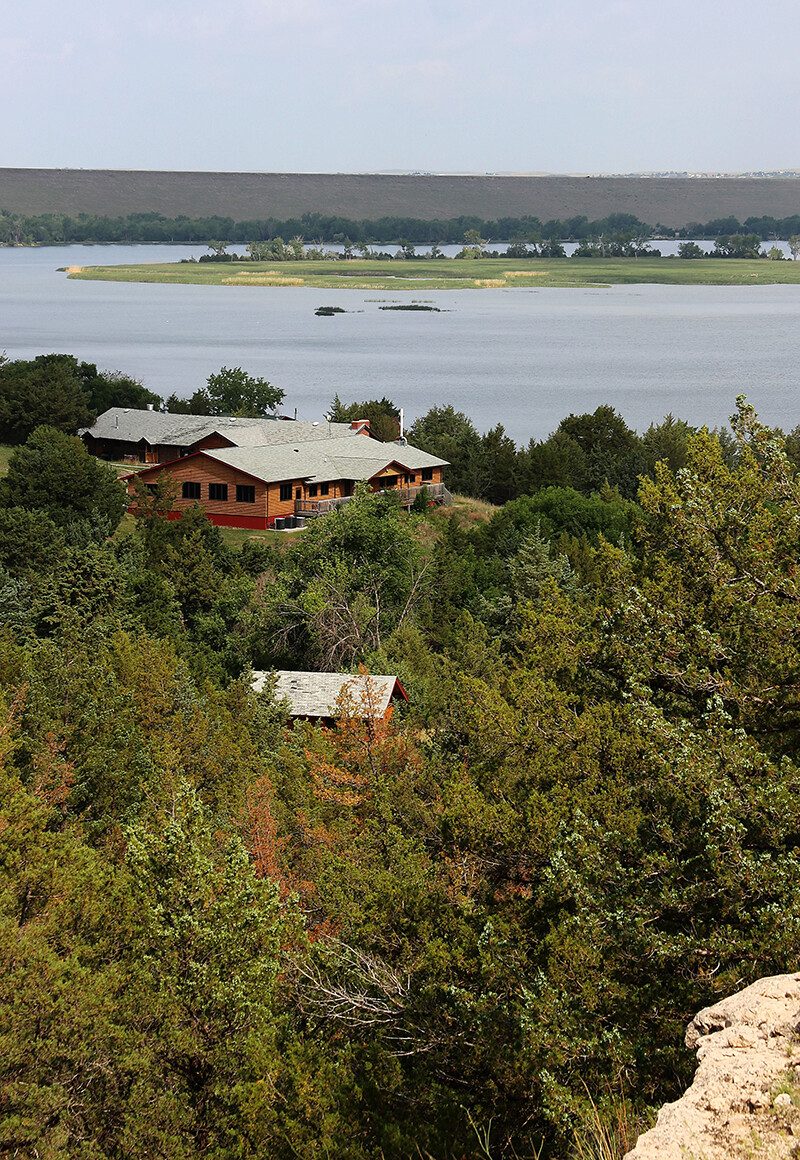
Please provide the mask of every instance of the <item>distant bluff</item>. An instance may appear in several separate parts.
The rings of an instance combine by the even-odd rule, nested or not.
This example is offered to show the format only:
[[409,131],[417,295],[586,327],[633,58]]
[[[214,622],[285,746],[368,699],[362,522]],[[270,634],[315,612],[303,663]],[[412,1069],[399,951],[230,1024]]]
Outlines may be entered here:
[[120,216],[154,211],[168,217],[226,216],[238,221],[269,218],[287,219],[311,212],[362,220],[393,216],[430,220],[470,215],[489,220],[530,215],[545,221],[583,215],[594,221],[614,213],[631,213],[644,222],[674,227],[730,216],[739,220],[766,215],[782,218],[800,213],[800,177],[590,177],[558,175],[436,175],[229,173],[1,168],[0,173],[0,208],[24,216],[54,213]]

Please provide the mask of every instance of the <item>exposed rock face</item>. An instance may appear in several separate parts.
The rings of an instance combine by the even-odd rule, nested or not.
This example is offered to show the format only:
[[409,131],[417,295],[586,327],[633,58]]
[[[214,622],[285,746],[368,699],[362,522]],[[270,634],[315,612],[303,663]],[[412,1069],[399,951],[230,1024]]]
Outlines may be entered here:
[[762,979],[735,995],[701,1011],[689,1025],[686,1034],[687,1048],[696,1049],[699,1063],[693,1084],[678,1101],[662,1106],[655,1127],[642,1135],[625,1160],[783,1160],[800,1156],[800,973]]

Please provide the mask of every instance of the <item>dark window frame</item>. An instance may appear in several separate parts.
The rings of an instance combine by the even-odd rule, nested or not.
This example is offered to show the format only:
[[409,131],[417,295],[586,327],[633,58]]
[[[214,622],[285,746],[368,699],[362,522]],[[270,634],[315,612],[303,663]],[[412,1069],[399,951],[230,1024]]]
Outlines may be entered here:
[[210,501],[219,502],[228,502],[228,483],[208,483],[208,497]]
[[197,481],[184,480],[182,484],[182,494],[181,498],[185,500],[200,500],[202,497],[202,490],[201,483]]
[[289,502],[292,498],[293,483],[280,483],[279,500],[281,502]]
[[255,489],[254,485],[248,485],[236,484],[236,503],[255,503]]

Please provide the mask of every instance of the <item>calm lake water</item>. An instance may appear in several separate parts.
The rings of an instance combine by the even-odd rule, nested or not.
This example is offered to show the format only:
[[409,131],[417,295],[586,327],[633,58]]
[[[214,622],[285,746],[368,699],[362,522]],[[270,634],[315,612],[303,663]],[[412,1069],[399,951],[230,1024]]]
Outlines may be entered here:
[[[669,412],[696,424],[725,425],[738,393],[746,393],[765,421],[789,429],[799,424],[800,286],[696,287],[635,286],[604,289],[531,289],[437,292],[324,291],[302,288],[176,286],[79,282],[55,271],[61,266],[173,260],[206,252],[206,247],[74,247],[0,250],[0,347],[13,359],[56,351],[134,376],[159,394],[189,395],[222,366],[241,366],[285,390],[284,412],[318,420],[336,393],[344,400],[387,396],[404,408],[407,425],[433,405],[450,404],[470,415],[481,431],[501,422],[518,443],[548,435],[565,415],[611,404],[640,432]],[[412,301],[438,306],[441,313],[380,311],[379,306]],[[340,305],[350,313],[321,319],[313,313],[319,305]]]

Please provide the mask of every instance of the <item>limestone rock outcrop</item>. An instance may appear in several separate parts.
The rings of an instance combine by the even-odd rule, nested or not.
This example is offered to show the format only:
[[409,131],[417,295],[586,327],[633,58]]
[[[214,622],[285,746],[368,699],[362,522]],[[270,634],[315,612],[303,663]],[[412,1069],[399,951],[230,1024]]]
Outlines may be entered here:
[[662,1106],[655,1127],[641,1135],[624,1160],[784,1160],[800,1157],[800,973],[765,978],[703,1010],[690,1023],[685,1036],[688,1049],[696,1049],[699,1065],[692,1085],[678,1101]]

